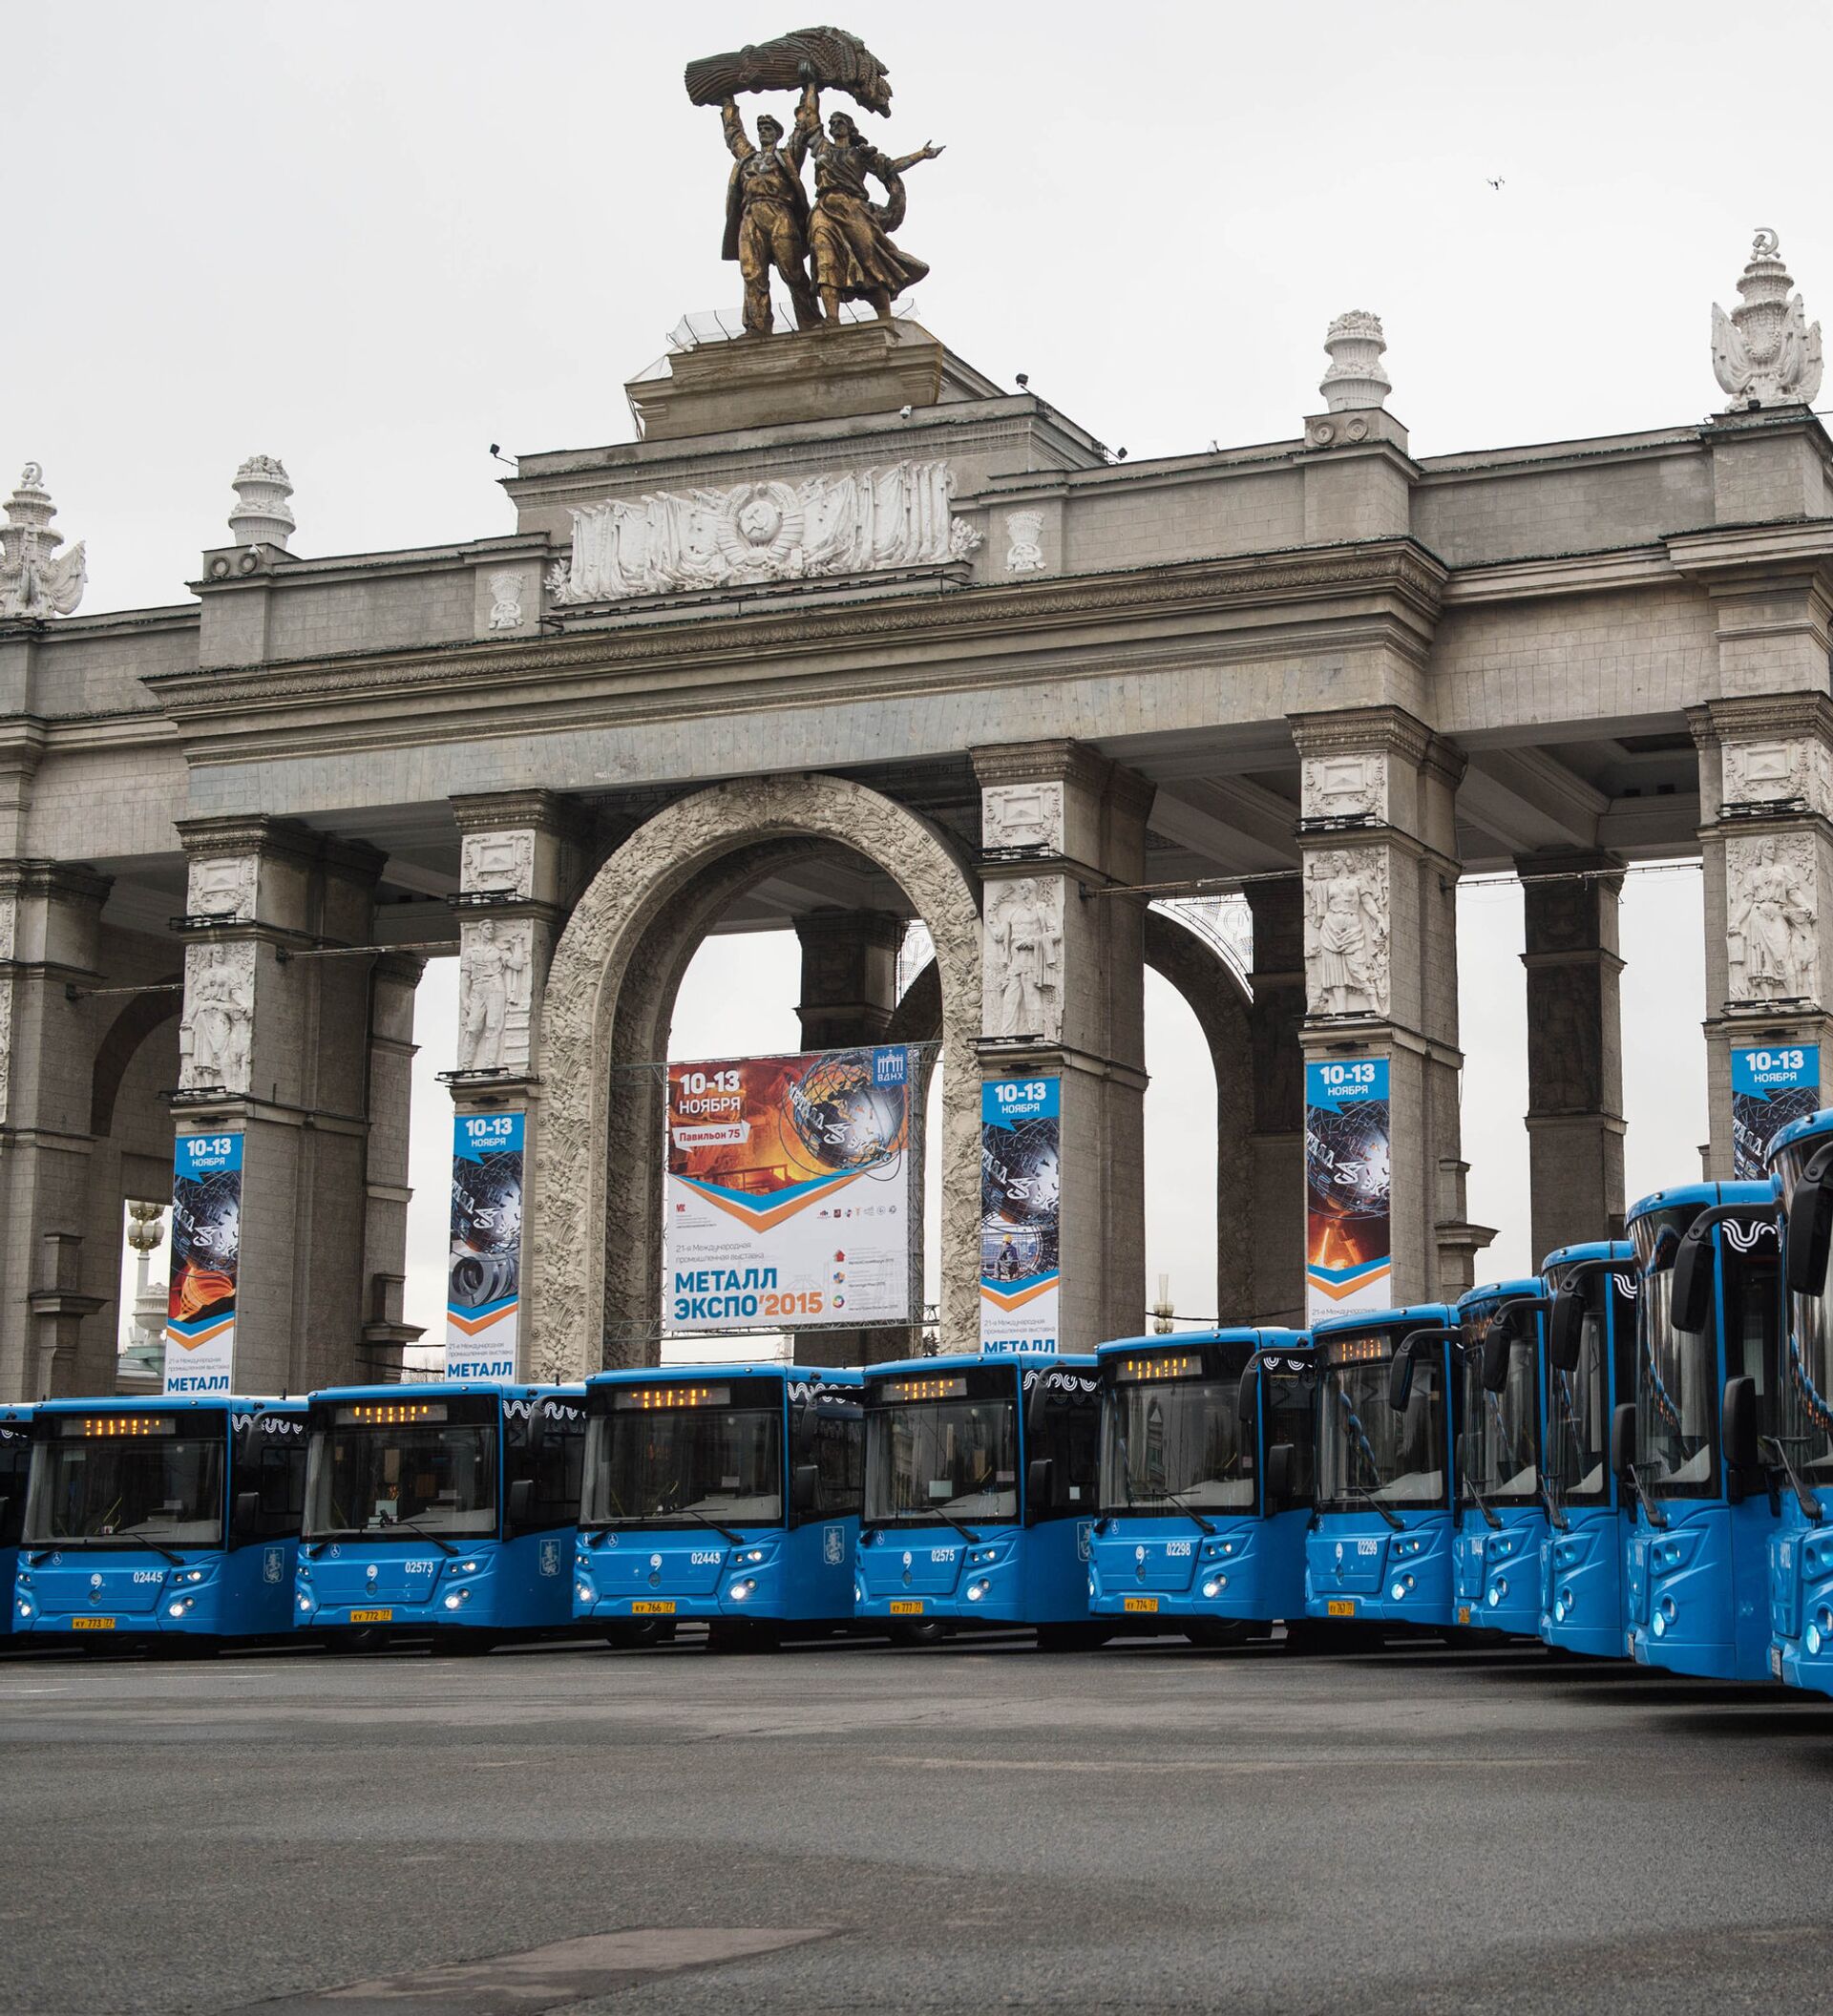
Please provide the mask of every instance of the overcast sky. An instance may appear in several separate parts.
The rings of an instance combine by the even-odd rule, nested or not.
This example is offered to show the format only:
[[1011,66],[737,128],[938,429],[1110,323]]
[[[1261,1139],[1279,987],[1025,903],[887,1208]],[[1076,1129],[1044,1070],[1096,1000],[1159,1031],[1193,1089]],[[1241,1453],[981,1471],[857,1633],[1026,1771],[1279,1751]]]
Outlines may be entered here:
[[[1133,457],[1292,436],[1317,401],[1325,324],[1350,305],[1383,316],[1395,410],[1422,454],[1687,423],[1722,403],[1710,369],[1709,304],[1730,302],[1756,225],[1775,226],[1810,312],[1833,312],[1833,233],[1822,122],[1775,85],[1825,52],[1824,8],[1770,4],[1757,35],[1720,6],[1084,6],[874,5],[844,14],[893,71],[894,116],[861,122],[901,153],[933,136],[950,151],[913,172],[903,242],[936,269],[917,296],[921,321],[999,380],[1027,370],[1033,388]],[[718,259],[727,164],[715,114],[685,102],[682,64],[792,25],[751,5],[654,10],[604,5],[95,5],[11,9],[0,82],[10,157],[31,190],[12,209],[9,312],[0,326],[0,477],[41,460],[68,535],[89,540],[90,610],[182,601],[201,547],[222,540],[234,467],[251,452],[282,455],[297,484],[298,551],[318,556],[482,536],[511,525],[487,444],[523,451],[629,438],[622,381],[657,355],[683,310],[735,304],[735,271]],[[1699,877],[1693,872],[1632,878],[1625,903],[1630,1194],[1695,1174],[1704,1125]],[[1484,889],[1461,903],[1472,1215],[1503,1228],[1490,1260],[1503,1272],[1528,1265],[1519,895]],[[1213,1228],[1202,1138],[1207,1069],[1186,1014],[1152,986],[1148,1275],[1167,1270],[1181,1309],[1211,1314]],[[760,945],[714,948],[689,978],[676,1054],[792,1041],[793,959]],[[436,1332],[444,1242],[446,1107],[431,1073],[450,1060],[451,966],[429,974],[415,1150],[414,1315]]]

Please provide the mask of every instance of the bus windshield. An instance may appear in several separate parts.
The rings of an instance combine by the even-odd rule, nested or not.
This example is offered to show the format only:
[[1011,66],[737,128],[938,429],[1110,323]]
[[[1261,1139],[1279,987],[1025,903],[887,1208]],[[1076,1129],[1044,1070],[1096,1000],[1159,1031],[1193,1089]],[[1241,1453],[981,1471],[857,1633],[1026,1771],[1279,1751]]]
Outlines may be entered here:
[[1174,1500],[1190,1508],[1251,1510],[1256,1502],[1253,1438],[1242,1434],[1237,1408],[1238,1381],[1199,1378],[1106,1387],[1103,1395],[1099,1509],[1104,1516],[1163,1512]]
[[593,1415],[587,1429],[581,1524],[600,1527],[628,1524],[706,1523],[780,1524],[784,1517],[782,1463],[782,1404],[770,1406],[667,1406]]
[[1611,1404],[1606,1319],[1603,1298],[1613,1292],[1611,1276],[1598,1275],[1584,1284],[1585,1306],[1578,1355],[1572,1371],[1550,1370],[1547,1461],[1550,1490],[1559,1504],[1601,1504],[1609,1502],[1607,1460]]
[[1506,1503],[1533,1502],[1538,1493],[1538,1354],[1533,1340],[1517,1336],[1510,1341],[1506,1380],[1500,1392],[1488,1392],[1483,1384],[1481,1349],[1466,1349],[1463,1354],[1464,1427],[1460,1456],[1460,1475],[1485,1502]]
[[226,1423],[221,1414],[53,1416],[50,1435],[39,1438],[32,1470],[23,1540],[28,1546],[107,1546],[122,1540],[203,1546],[222,1544]]
[[1437,1508],[1445,1504],[1445,1408],[1442,1370],[1436,1352],[1416,1359],[1406,1410],[1397,1415],[1388,1404],[1389,1363],[1385,1359],[1332,1364],[1324,1371],[1319,1404],[1317,1503],[1320,1510],[1347,1511],[1372,1501],[1393,1507]]
[[1653,1495],[1666,1497],[1711,1497],[1717,1489],[1717,1353],[1711,1316],[1699,1332],[1676,1328],[1672,1313],[1672,1265],[1644,1277],[1640,1300],[1642,1351],[1638,1373],[1636,1446],[1642,1481]]
[[406,1542],[418,1537],[495,1537],[497,1531],[497,1432],[494,1400],[483,1417],[461,1401],[335,1405],[328,1422],[314,1423],[307,1461],[304,1538],[308,1541],[399,1533]]
[[954,1519],[1016,1520],[1018,1513],[1017,1472],[1017,1398],[989,1396],[903,1401],[871,1407],[868,1413],[865,1521],[869,1523],[923,1523]]

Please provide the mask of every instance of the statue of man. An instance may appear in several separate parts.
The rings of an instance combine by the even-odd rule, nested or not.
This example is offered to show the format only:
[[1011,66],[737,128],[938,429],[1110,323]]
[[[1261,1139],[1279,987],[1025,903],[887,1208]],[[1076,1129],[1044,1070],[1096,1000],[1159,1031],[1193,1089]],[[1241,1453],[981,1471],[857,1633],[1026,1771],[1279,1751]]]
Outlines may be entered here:
[[728,182],[723,257],[739,263],[744,284],[744,330],[748,336],[769,335],[774,327],[769,285],[772,267],[783,276],[793,303],[798,328],[817,327],[822,318],[807,274],[809,204],[800,171],[810,141],[800,123],[786,147],[782,123],[769,113],[758,116],[756,144],[748,137],[734,100],[727,97],[721,107],[726,141],[735,159]]
[[461,955],[462,1018],[459,1047],[459,1070],[494,1070],[501,1066],[505,1020],[511,986],[518,981],[524,961],[519,946],[498,943],[494,922],[486,918]]
[[[818,86],[809,82],[796,115],[796,134],[816,155],[816,203],[808,228],[816,286],[827,320],[836,324],[842,300],[869,300],[880,320],[889,320],[892,299],[928,275],[926,263],[899,250],[888,234],[901,222],[904,207],[902,171],[945,150],[931,143],[910,155],[893,159],[871,145],[844,111],[832,115],[825,136],[820,126]],[[884,186],[888,202],[881,208],[869,202],[865,180],[870,174]]]

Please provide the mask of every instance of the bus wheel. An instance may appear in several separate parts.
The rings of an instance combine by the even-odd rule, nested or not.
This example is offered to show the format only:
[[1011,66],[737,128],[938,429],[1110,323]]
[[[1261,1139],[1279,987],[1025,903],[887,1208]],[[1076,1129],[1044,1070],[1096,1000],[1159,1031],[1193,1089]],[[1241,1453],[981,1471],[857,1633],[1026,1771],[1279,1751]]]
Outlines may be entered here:
[[892,1645],[902,1648],[932,1646],[943,1642],[949,1634],[949,1626],[945,1620],[931,1620],[919,1623],[897,1623],[890,1628],[889,1635]]
[[623,1649],[644,1648],[673,1640],[676,1630],[675,1621],[656,1619],[610,1623],[604,1628],[605,1643],[613,1648]]
[[1046,1653],[1085,1652],[1099,1649],[1112,1634],[1106,1627],[1095,1624],[1040,1625],[1036,1632],[1037,1649]]

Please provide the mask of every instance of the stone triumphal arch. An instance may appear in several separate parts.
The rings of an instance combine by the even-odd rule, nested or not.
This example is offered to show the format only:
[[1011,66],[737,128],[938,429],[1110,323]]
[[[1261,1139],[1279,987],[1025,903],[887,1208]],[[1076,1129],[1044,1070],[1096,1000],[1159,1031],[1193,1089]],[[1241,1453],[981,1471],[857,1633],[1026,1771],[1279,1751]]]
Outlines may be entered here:
[[[1812,411],[1820,346],[1766,233],[1715,339],[1720,410],[1651,430],[1417,458],[1389,403],[1379,322],[1352,313],[1331,325],[1320,404],[1282,441],[1127,463],[1032,392],[997,384],[914,321],[872,318],[738,338],[686,326],[663,370],[631,381],[635,439],[524,454],[504,485],[510,519],[469,541],[313,558],[279,460],[243,464],[228,529],[170,606],[92,614],[35,465],[11,496],[0,562],[0,1394],[106,1389],[113,1384],[122,1199],[164,1193],[175,1138],[241,1137],[237,1383],[262,1391],[390,1375],[415,1333],[401,1309],[414,990],[429,957],[461,960],[458,1112],[526,1115],[522,1369],[555,1375],[654,1351],[660,1243],[658,1060],[684,968],[706,932],[794,927],[803,946],[802,1028],[809,1045],[940,1040],[944,1088],[942,1342],[974,1344],[980,1082],[1032,1073],[1060,1078],[1064,1344],[1137,1330],[1144,1308],[1142,975],[1149,962],[1193,1004],[1218,1071],[1219,1291],[1229,1316],[1297,1316],[1305,1303],[1306,1064],[1379,1057],[1388,1069],[1392,1294],[1407,1300],[1459,1292],[1489,1234],[1464,1209],[1455,898],[1460,875],[1507,871],[1524,881],[1534,1250],[1602,1233],[1624,1207],[1616,909],[1625,870],[1656,858],[1703,862],[1713,1173],[1734,1169],[1733,1052],[1822,1041],[1833,985],[1823,896],[1833,896],[1833,446]],[[1248,978],[1155,899],[1238,890],[1254,914]],[[897,948],[920,918],[936,963],[899,998]]]

